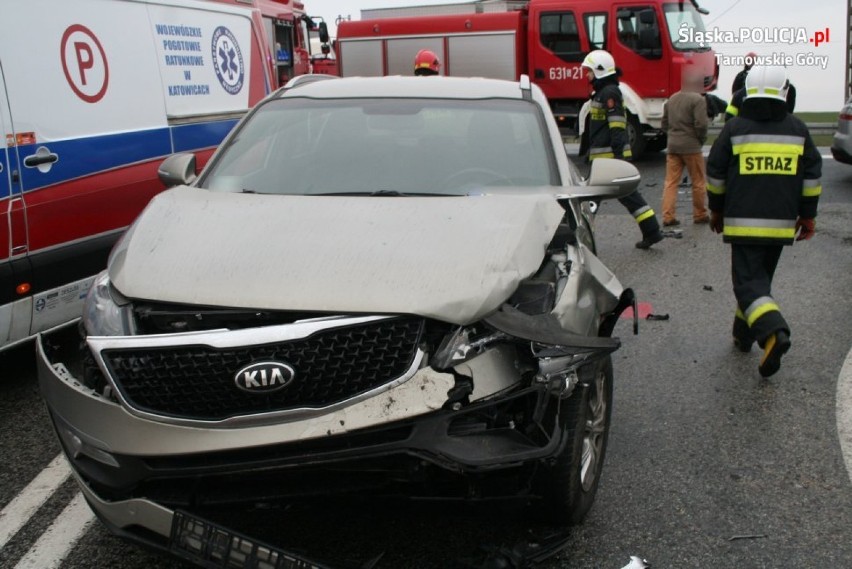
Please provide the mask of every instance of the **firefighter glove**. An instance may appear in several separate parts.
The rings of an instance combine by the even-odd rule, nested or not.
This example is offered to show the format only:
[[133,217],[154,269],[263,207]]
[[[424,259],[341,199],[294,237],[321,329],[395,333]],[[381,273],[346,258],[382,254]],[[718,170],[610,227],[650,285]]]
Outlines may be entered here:
[[808,240],[815,234],[815,220],[807,218],[798,218],[796,222],[797,237],[796,238],[797,241],[804,240]]
[[723,217],[723,213],[719,211],[710,211],[710,226],[713,232],[722,234],[724,225]]

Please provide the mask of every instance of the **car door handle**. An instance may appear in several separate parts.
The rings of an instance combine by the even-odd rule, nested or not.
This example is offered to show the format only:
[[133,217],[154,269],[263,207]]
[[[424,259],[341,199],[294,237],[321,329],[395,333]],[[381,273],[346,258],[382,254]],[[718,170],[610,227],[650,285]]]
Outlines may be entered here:
[[59,158],[57,154],[51,152],[45,147],[39,147],[35,154],[27,156],[24,160],[24,164],[26,167],[33,168],[43,165],[48,165],[57,162]]

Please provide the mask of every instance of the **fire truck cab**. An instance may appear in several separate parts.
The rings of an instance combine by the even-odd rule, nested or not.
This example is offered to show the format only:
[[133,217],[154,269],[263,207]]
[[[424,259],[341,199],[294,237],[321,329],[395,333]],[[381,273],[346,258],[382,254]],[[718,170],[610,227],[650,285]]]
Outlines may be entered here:
[[681,72],[684,65],[694,65],[701,69],[707,91],[715,87],[718,71],[714,53],[709,46],[689,41],[704,31],[701,13],[706,13],[692,0],[530,0],[526,2],[474,2],[451,7],[470,9],[469,13],[439,14],[409,15],[397,10],[384,17],[341,23],[338,28],[340,70],[342,76],[410,74],[413,58],[419,49],[427,48],[436,52],[443,62],[442,73],[447,75],[482,76],[516,80],[521,74],[528,74],[547,96],[563,132],[579,133],[581,108],[591,95],[591,87],[580,65],[586,54],[595,49],[609,50],[622,72],[621,87],[629,114],[629,128],[634,154],[665,147],[665,137],[660,128],[663,105],[669,96],[680,89]]

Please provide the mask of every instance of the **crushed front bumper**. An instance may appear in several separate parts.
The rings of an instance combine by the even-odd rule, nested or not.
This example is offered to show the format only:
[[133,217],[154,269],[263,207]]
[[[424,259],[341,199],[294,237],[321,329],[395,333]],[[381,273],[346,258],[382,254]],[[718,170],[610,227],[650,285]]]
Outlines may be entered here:
[[[383,470],[393,481],[402,476],[438,475],[461,480],[491,474],[528,475],[532,463],[557,455],[564,443],[558,412],[558,400],[544,383],[516,389],[457,409],[444,408],[455,377],[421,366],[410,379],[374,396],[322,414],[284,422],[203,427],[162,422],[134,414],[119,403],[88,389],[59,362],[50,361],[41,338],[37,342],[39,383],[62,446],[88,501],[99,516],[118,534],[135,533],[139,527],[165,538],[171,534],[174,510],[194,506],[261,502],[316,494],[318,489],[305,486],[321,480],[319,493],[380,487],[388,481],[364,477]],[[495,416],[508,416],[538,408],[547,426],[532,436],[507,420],[499,426],[488,422]],[[329,471],[344,472],[350,488],[337,487],[341,479],[323,478]]]

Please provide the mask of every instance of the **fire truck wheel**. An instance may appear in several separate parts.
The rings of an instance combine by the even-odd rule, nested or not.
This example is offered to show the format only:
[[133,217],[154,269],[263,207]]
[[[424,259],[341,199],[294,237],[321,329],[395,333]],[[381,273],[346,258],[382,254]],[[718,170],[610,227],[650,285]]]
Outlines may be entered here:
[[667,138],[664,134],[654,139],[648,140],[646,143],[645,152],[659,152],[665,149],[667,145]]
[[634,161],[635,160],[641,158],[646,149],[646,143],[641,125],[637,116],[628,112],[627,115],[627,128],[628,138]]
[[552,464],[544,464],[536,475],[535,484],[542,499],[537,512],[544,521],[561,525],[575,525],[581,523],[592,506],[599,483],[607,445],[611,416],[613,392],[613,371],[611,357],[606,357],[594,363],[594,375],[589,381],[579,384],[572,395],[562,403],[561,413],[566,413],[565,435],[567,439],[565,447]]

